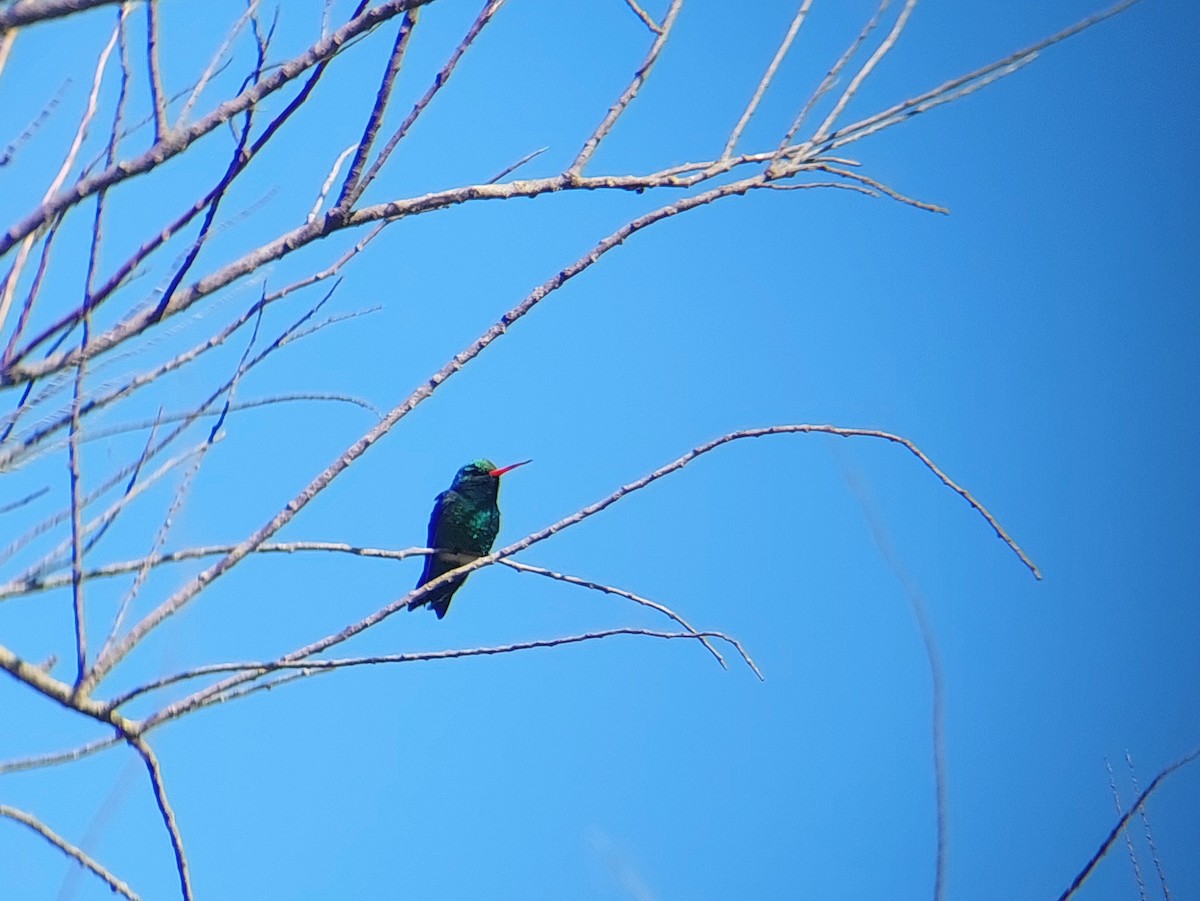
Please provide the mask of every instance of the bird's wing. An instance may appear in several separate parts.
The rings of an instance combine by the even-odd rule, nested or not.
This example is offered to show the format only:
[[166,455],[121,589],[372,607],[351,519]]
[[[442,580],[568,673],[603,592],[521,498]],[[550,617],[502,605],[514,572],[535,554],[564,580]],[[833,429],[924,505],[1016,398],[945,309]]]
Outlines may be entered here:
[[[442,546],[439,526],[444,522],[444,504],[451,491],[447,490],[437,494],[430,518],[427,535],[427,547],[436,549]],[[435,571],[435,564],[437,560],[437,555],[426,555],[423,573],[418,583],[418,587],[441,573]]]

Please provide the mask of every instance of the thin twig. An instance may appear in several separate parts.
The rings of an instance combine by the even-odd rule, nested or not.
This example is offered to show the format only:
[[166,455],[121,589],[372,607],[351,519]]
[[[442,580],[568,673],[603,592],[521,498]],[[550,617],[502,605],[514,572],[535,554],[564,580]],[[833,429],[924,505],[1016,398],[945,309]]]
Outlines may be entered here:
[[818,86],[809,97],[780,142],[772,161],[772,166],[782,156],[792,143],[795,136],[819,101],[836,83],[841,72],[877,25],[891,0],[881,0],[876,11],[863,27],[856,38],[828,71]]
[[259,5],[259,0],[249,0],[245,9],[231,28],[227,32],[222,42],[212,56],[208,65],[192,89],[182,107],[174,128],[179,129],[185,125],[188,117],[209,82],[220,69],[222,60],[247,23],[255,14]]
[[[72,600],[77,670],[75,686],[82,684],[87,668],[86,621],[84,607],[82,571],[83,567],[82,484],[79,455],[80,405],[82,397],[85,363],[81,360],[76,370],[75,386],[72,405],[72,418],[69,433],[68,458],[70,489],[70,499]],[[81,340],[85,345],[88,333],[88,320],[85,316]]]
[[1180,759],[1169,765],[1157,774],[1144,791],[1140,793],[1130,809],[1121,816],[1095,853],[1060,897],[1058,901],[1068,901],[1082,885],[1100,861],[1109,851],[1129,821],[1143,806],[1149,797],[1165,779],[1181,768],[1200,757],[1200,747],[1197,747]]
[[[663,614],[694,634],[700,633],[678,614],[666,606],[622,589],[554,571],[541,567],[525,564],[509,559],[503,559],[498,562],[515,570],[535,574],[593,590],[626,598]],[[703,643],[714,656],[724,669],[728,669],[728,665],[721,654],[706,639]],[[761,674],[753,662],[746,658],[747,663],[762,680]]]
[[68,763],[72,763],[91,755],[123,743],[121,736],[113,736],[103,739],[99,739],[66,751],[33,756],[0,763],[0,776],[4,774],[48,767]]
[[355,145],[351,145],[341,152],[334,162],[326,179],[323,183],[316,199],[306,219],[310,223],[315,220],[333,184],[342,165],[348,156],[355,151]]
[[[84,406],[83,415],[113,403],[158,380],[163,376],[192,362],[202,354],[221,345],[244,325],[256,317],[262,308],[296,291],[334,276],[375,237],[387,226],[386,222],[380,224],[370,233],[345,252],[332,264],[319,272],[301,279],[263,297],[227,326],[198,345],[182,353],[151,371],[135,376],[109,393],[89,398]],[[27,449],[32,446],[41,446],[49,435],[69,425],[69,417],[64,417],[43,425],[24,439],[21,446],[0,454],[0,471],[11,468],[27,455]]]
[[[162,465],[155,473],[127,492],[100,515],[89,522],[83,528],[83,534],[89,534],[100,528],[120,513],[122,509],[173,469],[199,452],[199,445],[172,458]],[[18,577],[19,582],[28,579],[38,572],[54,565],[54,561],[70,548],[70,538],[52,549]],[[14,542],[0,555],[0,559],[8,557],[34,537],[66,518],[66,514],[60,514],[46,520]],[[84,498],[85,506],[90,498]]]
[[184,151],[199,139],[265,99],[288,84],[302,73],[337,54],[353,38],[367,33],[384,22],[412,8],[424,5],[432,0],[383,0],[315,43],[302,53],[281,65],[203,118],[178,130],[172,130],[140,156],[119,163],[80,181],[46,201],[0,236],[0,256],[4,255],[17,243],[59,214],[102,189],[146,172]]
[[[1145,806],[1143,805],[1139,812],[1143,827],[1146,840],[1155,866],[1159,884],[1164,896],[1164,901],[1171,901],[1171,893],[1163,869],[1161,859],[1156,846],[1150,826]],[[1135,793],[1140,792],[1137,776],[1130,752],[1126,750],[1125,756],[1131,779],[1132,786]]]
[[741,116],[731,132],[721,155],[722,159],[732,156],[746,126],[761,102],[762,98],[775,76],[779,67],[790,48],[812,5],[812,0],[803,0],[792,21],[785,36],[772,59]]
[[[322,660],[293,661],[285,657],[274,661],[223,663],[202,666],[161,678],[134,689],[114,699],[109,706],[114,709],[137,697],[182,681],[222,673],[237,673],[244,681],[279,671],[297,670],[305,674],[369,665],[396,664],[497,655],[535,649],[556,647],[622,635],[650,637],[664,639],[690,639],[706,643],[709,639],[727,642],[749,663],[749,659],[735,638],[719,631],[675,632],[629,627],[621,627],[556,638],[533,640],[496,646]],[[154,716],[145,721],[144,730],[182,714],[178,713],[170,716]],[[224,695],[214,693],[205,700],[205,704],[224,702],[213,700]]]
[[[236,145],[225,172],[214,191],[210,192],[207,208],[198,233],[177,267],[151,315],[151,324],[160,321],[175,291],[187,275],[209,237],[214,220],[227,191],[257,153],[281,125],[303,101],[324,70],[326,63],[321,63],[316,68],[303,89],[273,121],[248,151],[247,148],[256,108],[252,107],[246,110]],[[248,80],[258,81],[265,66],[270,36],[260,36],[256,27],[256,57],[253,70]]]
[[887,118],[880,119],[862,127],[842,130],[842,136],[822,144],[822,153],[827,152],[864,139],[878,132],[942,105],[956,101],[1013,74],[1036,60],[1038,55],[1035,51],[999,69],[992,71],[975,81],[917,104],[905,107],[904,111]]
[[[99,94],[107,62],[116,44],[121,25],[117,25],[114,29],[98,60],[85,110],[63,163],[44,195],[43,205],[48,202],[59,190],[73,166],[88,132],[97,108]],[[6,277],[0,297],[0,327],[5,322],[20,275],[35,238],[34,229],[30,229],[22,237],[17,256]],[[53,221],[57,214],[45,218],[35,228]],[[0,236],[0,243],[4,242],[7,236]],[[14,244],[14,240],[9,242],[9,248]],[[5,252],[0,249],[0,256]]]
[[126,739],[140,754],[147,768],[156,802],[172,843],[183,901],[192,901],[193,896],[188,865],[181,835],[175,815],[167,797],[160,764],[150,745],[139,735],[126,735]]
[[904,29],[911,14],[916,5],[916,0],[907,0],[888,34],[851,80],[832,110],[813,136],[812,143],[818,143],[825,139],[836,121],[862,84],[882,59],[893,47]]
[[918,200],[902,194],[877,180],[856,172],[824,164],[811,164],[806,169],[828,172],[851,181],[859,182],[894,200],[926,211],[949,215],[950,211],[945,207],[940,205]]
[[[7,344],[0,367],[7,368],[13,360],[13,353],[27,326],[47,269],[51,250],[59,231],[62,219],[56,219],[49,226],[43,239],[38,265],[26,295],[15,327]],[[15,416],[9,420],[9,426],[0,440],[6,439],[16,421]]]
[[[150,567],[146,565],[139,569],[133,583],[123,596],[109,632],[100,648],[97,656],[101,656],[113,642],[123,623],[128,610],[149,572]],[[143,451],[143,459],[152,447],[160,423],[156,421],[152,427]],[[153,546],[156,552],[161,546],[161,541],[157,540]],[[160,529],[159,535],[161,536],[164,530]]]
[[[55,93],[39,113],[21,133],[8,144],[0,155],[0,167],[8,165],[23,145],[28,142],[59,105],[72,80],[67,78],[59,86]],[[8,50],[11,46],[16,35],[15,30],[4,34],[0,39],[0,71],[2,71]]]
[[652,31],[657,34],[661,34],[664,29],[655,22],[639,5],[635,0],[625,0],[626,3],[639,19]]
[[[341,217],[354,206],[376,177],[398,144],[407,134],[418,118],[441,89],[449,80],[463,56],[507,0],[485,0],[483,7],[464,36],[420,99],[416,102],[406,118],[391,136],[365,174],[352,185],[347,181],[335,209]],[[400,37],[396,41],[399,48]]]
[[[320,301],[295,321],[252,359],[243,360],[232,377],[211,394],[196,412],[197,417],[222,395],[233,390],[241,376],[275,351],[316,313],[332,296],[338,286],[336,282]],[[169,602],[165,602],[146,617],[120,642],[110,648],[106,654],[100,656],[81,688],[86,694],[95,687],[106,672],[130,650],[152,626],[146,624],[152,620],[156,625],[166,614],[161,613]],[[219,439],[217,432],[221,423],[219,419],[206,441],[192,453],[205,453],[210,445]],[[176,429],[173,435],[179,434],[191,423],[185,423]],[[170,438],[159,444],[165,444]],[[189,590],[187,586],[181,591]]]
[[382,77],[375,101],[364,128],[363,133],[354,151],[355,155],[342,186],[335,206],[341,207],[345,203],[357,184],[381,124],[406,52],[418,15],[418,10],[409,10],[405,14],[400,24],[394,44]]
[[[299,402],[329,402],[353,405],[371,413],[377,418],[381,418],[381,412],[367,400],[355,396],[329,392],[315,392],[301,393],[297,392],[231,403],[226,412],[239,412],[277,404]],[[195,418],[192,411],[187,412],[163,413],[152,420],[144,420],[108,427],[88,430],[83,438],[84,443],[110,438],[115,435],[138,431],[154,427],[159,423],[169,423]],[[200,419],[221,415],[216,411],[201,414]],[[342,316],[338,318],[332,321],[342,321]]]
[[928,603],[919,585],[909,572],[893,542],[891,534],[865,479],[857,470],[851,468],[839,453],[839,462],[847,485],[858,500],[880,555],[903,589],[921,639],[931,677],[931,738],[935,787],[935,815],[936,837],[934,901],[944,901],[946,892],[947,844],[949,833],[948,774],[945,742],[945,678],[936,634]]
[[893,124],[906,118],[909,110],[919,107],[929,108],[926,104],[937,98],[949,95],[972,82],[987,78],[1002,70],[1009,72],[1028,62],[1041,51],[1051,46],[1062,42],[1108,19],[1124,12],[1141,0],[1123,0],[1113,6],[1080,21],[1052,35],[1013,53],[1002,59],[994,61],[948,81],[939,86],[837,130],[828,135],[826,139],[840,146],[850,142],[854,133],[865,131],[873,132],[879,130],[876,126],[884,122]]
[[79,848],[64,839],[35,817],[25,812],[7,805],[0,804],[0,817],[7,817],[26,826],[104,881],[113,893],[119,893],[131,901],[140,901],[139,896],[123,881],[119,879],[106,868]]
[[485,184],[495,184],[549,149],[549,146],[545,146],[527,154],[520,159],[504,169],[488,180]]
[[150,0],[146,5],[147,24],[146,47],[147,64],[149,75],[150,96],[154,119],[155,143],[160,143],[168,130],[166,103],[159,56],[158,0]]
[[[1127,853],[1132,866],[1141,901],[1147,901],[1145,885],[1129,831],[1127,827],[1123,832]],[[1112,793],[1117,814],[1121,815],[1123,811],[1118,788],[1115,779],[1115,773],[1109,759],[1106,754],[1105,763],[1109,778],[1110,789]]]
[[664,47],[683,4],[683,0],[672,0],[660,29],[656,29],[656,38],[646,56],[622,94],[609,110],[604,118],[584,143],[575,159],[565,172],[568,176],[578,177],[594,154],[599,145],[612,129],[622,114],[637,95],[659,57]]
[[28,504],[45,494],[49,491],[49,487],[46,486],[15,501],[0,506],[0,515],[10,512]]
[[[111,577],[136,572],[142,568],[225,555],[236,549],[236,543],[196,547],[155,554],[132,560],[100,566],[87,571],[83,575],[84,580]],[[430,549],[416,547],[400,550],[383,549],[357,546],[338,542],[294,541],[290,542],[264,543],[255,549],[255,553],[282,553],[289,554],[308,551],[337,552],[371,558],[399,560],[431,553]],[[13,580],[0,586],[0,600],[24,594],[47,591],[70,584],[70,575],[42,576],[36,574],[27,579]]]

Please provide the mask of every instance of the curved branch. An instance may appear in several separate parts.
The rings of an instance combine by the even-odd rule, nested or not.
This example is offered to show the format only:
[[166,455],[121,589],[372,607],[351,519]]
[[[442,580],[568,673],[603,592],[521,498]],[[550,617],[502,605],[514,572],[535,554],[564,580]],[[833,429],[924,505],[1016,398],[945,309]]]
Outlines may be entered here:
[[[694,627],[673,610],[652,600],[618,588],[543,568],[522,563],[507,558],[496,561],[517,571],[539,575],[552,579],[596,591],[622,597],[659,612],[671,619],[695,635],[701,634]],[[718,661],[724,669],[728,669],[728,665],[722,656],[711,643],[702,639],[703,643]],[[762,673],[750,658],[743,653],[743,658],[759,678],[763,680]]]
[[184,901],[192,901],[193,896],[188,865],[178,824],[173,810],[167,798],[160,764],[150,745],[139,735],[127,735],[126,739],[142,758],[147,768],[156,802],[170,838],[176,862],[176,867],[180,882],[181,893]]
[[[625,497],[682,468],[696,458],[732,441],[773,435],[818,432],[844,437],[872,437],[901,445],[920,460],[941,482],[964,498],[991,526],[1039,579],[1041,574],[1018,545],[1009,537],[992,514],[967,491],[952,480],[912,442],[900,436],[877,430],[844,428],[827,425],[797,424],[731,432],[695,448],[668,464],[614,492],[605,498],[500,550],[474,560],[425,583],[360,621],[281,657],[280,662],[293,663],[301,662],[370,628],[450,581],[515,554],[605,509]],[[234,676],[199,691],[150,716],[141,724],[144,730],[203,705],[232,688],[257,678],[261,673]],[[125,639],[129,649],[136,644],[136,630]],[[202,573],[184,592],[197,585],[203,588]],[[92,675],[101,669],[98,662]],[[224,560],[233,558],[235,551]]]
[[119,893],[132,901],[140,901],[139,896],[123,881],[119,879],[103,866],[78,847],[68,842],[35,817],[25,812],[7,805],[0,804],[0,817],[7,817],[26,826],[107,883],[112,892]]
[[[202,666],[161,678],[126,692],[111,702],[113,707],[120,706],[139,696],[185,680],[220,673],[238,673],[242,683],[278,671],[297,671],[304,675],[366,665],[397,664],[478,656],[490,656],[533,649],[557,647],[621,635],[652,637],[666,640],[691,639],[707,644],[709,640],[723,641],[733,646],[761,680],[761,674],[737,639],[720,631],[701,631],[672,632],[632,627],[619,627],[555,638],[530,640],[503,645],[322,660],[291,660],[284,658],[272,661],[225,663]],[[143,725],[143,731],[210,703],[217,703],[225,699],[219,692],[206,697],[203,705],[189,706],[169,715],[150,717]],[[258,688],[272,687],[264,684]]]

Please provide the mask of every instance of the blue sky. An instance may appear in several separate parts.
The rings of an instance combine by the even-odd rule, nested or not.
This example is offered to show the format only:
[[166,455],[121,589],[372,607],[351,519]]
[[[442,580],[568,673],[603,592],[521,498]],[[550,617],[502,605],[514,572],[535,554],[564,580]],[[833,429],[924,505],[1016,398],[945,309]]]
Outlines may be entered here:
[[[948,217],[843,191],[759,192],[682,215],[641,233],[545,301],[359,460],[279,536],[393,548],[423,544],[431,501],[465,461],[536,461],[504,478],[502,544],[550,524],[705,441],[735,429],[803,422],[882,429],[909,437],[992,511],[1043,570],[1038,583],[977,515],[898,446],[797,434],[733,443],[516,558],[634,591],[741,640],[767,677],[720,667],[696,644],[627,637],[514,655],[344,670],[210,710],[154,731],[200,898],[930,898],[936,856],[929,669],[904,587],[872,536],[881,527],[929,609],[944,668],[950,898],[1058,898],[1113,824],[1109,760],[1122,801],[1200,740],[1197,341],[1200,337],[1200,205],[1197,66],[1200,11],[1180,0],[1146,0],[987,89],[844,149],[872,178],[952,211]],[[373,310],[286,348],[238,387],[243,400],[294,392],[345,392],[389,410],[541,282],[665,196],[591,193],[474,204],[393,224],[349,268],[327,312]],[[573,4],[513,0],[497,17],[365,198],[369,203],[485,180],[531,150],[551,148],[521,174],[547,176],[566,166],[643,56],[649,36],[621,0]],[[249,560],[169,623],[113,674],[112,692],[199,663],[274,657],[368,614],[409,590],[421,564],[303,553]],[[645,172],[718,153],[795,10],[775,0],[744,11],[697,0],[687,6],[653,77],[596,156],[589,172]],[[236,414],[206,461],[167,540],[172,548],[237,540],[260,525],[374,422],[352,404],[292,403]],[[205,273],[303,219],[335,157],[358,136],[394,32],[382,30],[335,62],[297,126],[226,205],[233,220],[199,260]],[[176,892],[170,849],[137,758],[118,748],[66,768],[0,776],[0,801],[35,813],[153,899]],[[474,574],[442,622],[429,613],[398,614],[341,649],[348,655],[487,646],[630,625],[661,629],[663,620],[624,601],[496,567]],[[1098,9],[1085,0],[991,4],[927,0],[846,114],[862,116],[1020,48]],[[7,224],[41,198],[113,20],[105,12],[22,33],[0,81],[0,141],[19,133],[72,71],[62,108],[0,177],[0,213]],[[818,2],[742,144],[767,148],[876,5]],[[1200,767],[1170,779],[1148,804],[1150,831],[1173,898],[1200,897]],[[224,158],[215,153],[114,193],[110,264],[202,191]],[[15,823],[0,824],[0,897],[109,898],[107,889]],[[0,759],[62,749],[103,733],[4,680]],[[30,660],[71,656],[69,591],[0,603],[2,642]],[[419,22],[389,123],[398,122],[475,15],[478,4],[441,0]],[[241,6],[214,2],[185,24],[171,3],[163,6],[168,86],[191,80]],[[235,366],[244,344],[190,370],[105,425],[187,405]],[[175,489],[166,484],[106,537],[96,562],[144,555]],[[230,319],[258,294],[258,281],[218,296],[145,353],[154,361]],[[2,503],[51,483],[43,513],[65,502],[64,465],[58,457],[6,474]],[[1098,867],[1079,898],[1132,897],[1138,886],[1121,846]],[[281,11],[277,56],[286,58],[312,42],[322,4],[296,4]],[[269,289],[326,265],[362,233],[322,242],[271,268]],[[90,473],[137,454],[145,433],[86,446]],[[154,572],[138,603],[144,612],[198,570],[186,564]],[[75,304],[81,270],[65,246],[50,296]],[[97,630],[104,629],[128,581],[89,594]],[[1162,897],[1141,824],[1132,834],[1149,897]],[[273,310],[263,326],[277,332],[319,298],[311,293]],[[118,359],[97,382],[143,365]],[[213,88],[237,89],[236,62]]]

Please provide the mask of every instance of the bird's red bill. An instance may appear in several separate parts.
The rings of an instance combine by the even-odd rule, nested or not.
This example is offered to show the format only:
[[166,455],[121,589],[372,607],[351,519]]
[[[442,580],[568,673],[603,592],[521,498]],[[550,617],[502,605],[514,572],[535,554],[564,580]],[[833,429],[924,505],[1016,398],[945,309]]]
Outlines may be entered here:
[[498,477],[516,468],[525,465],[533,460],[526,460],[503,467],[491,470],[488,474],[493,477]]

